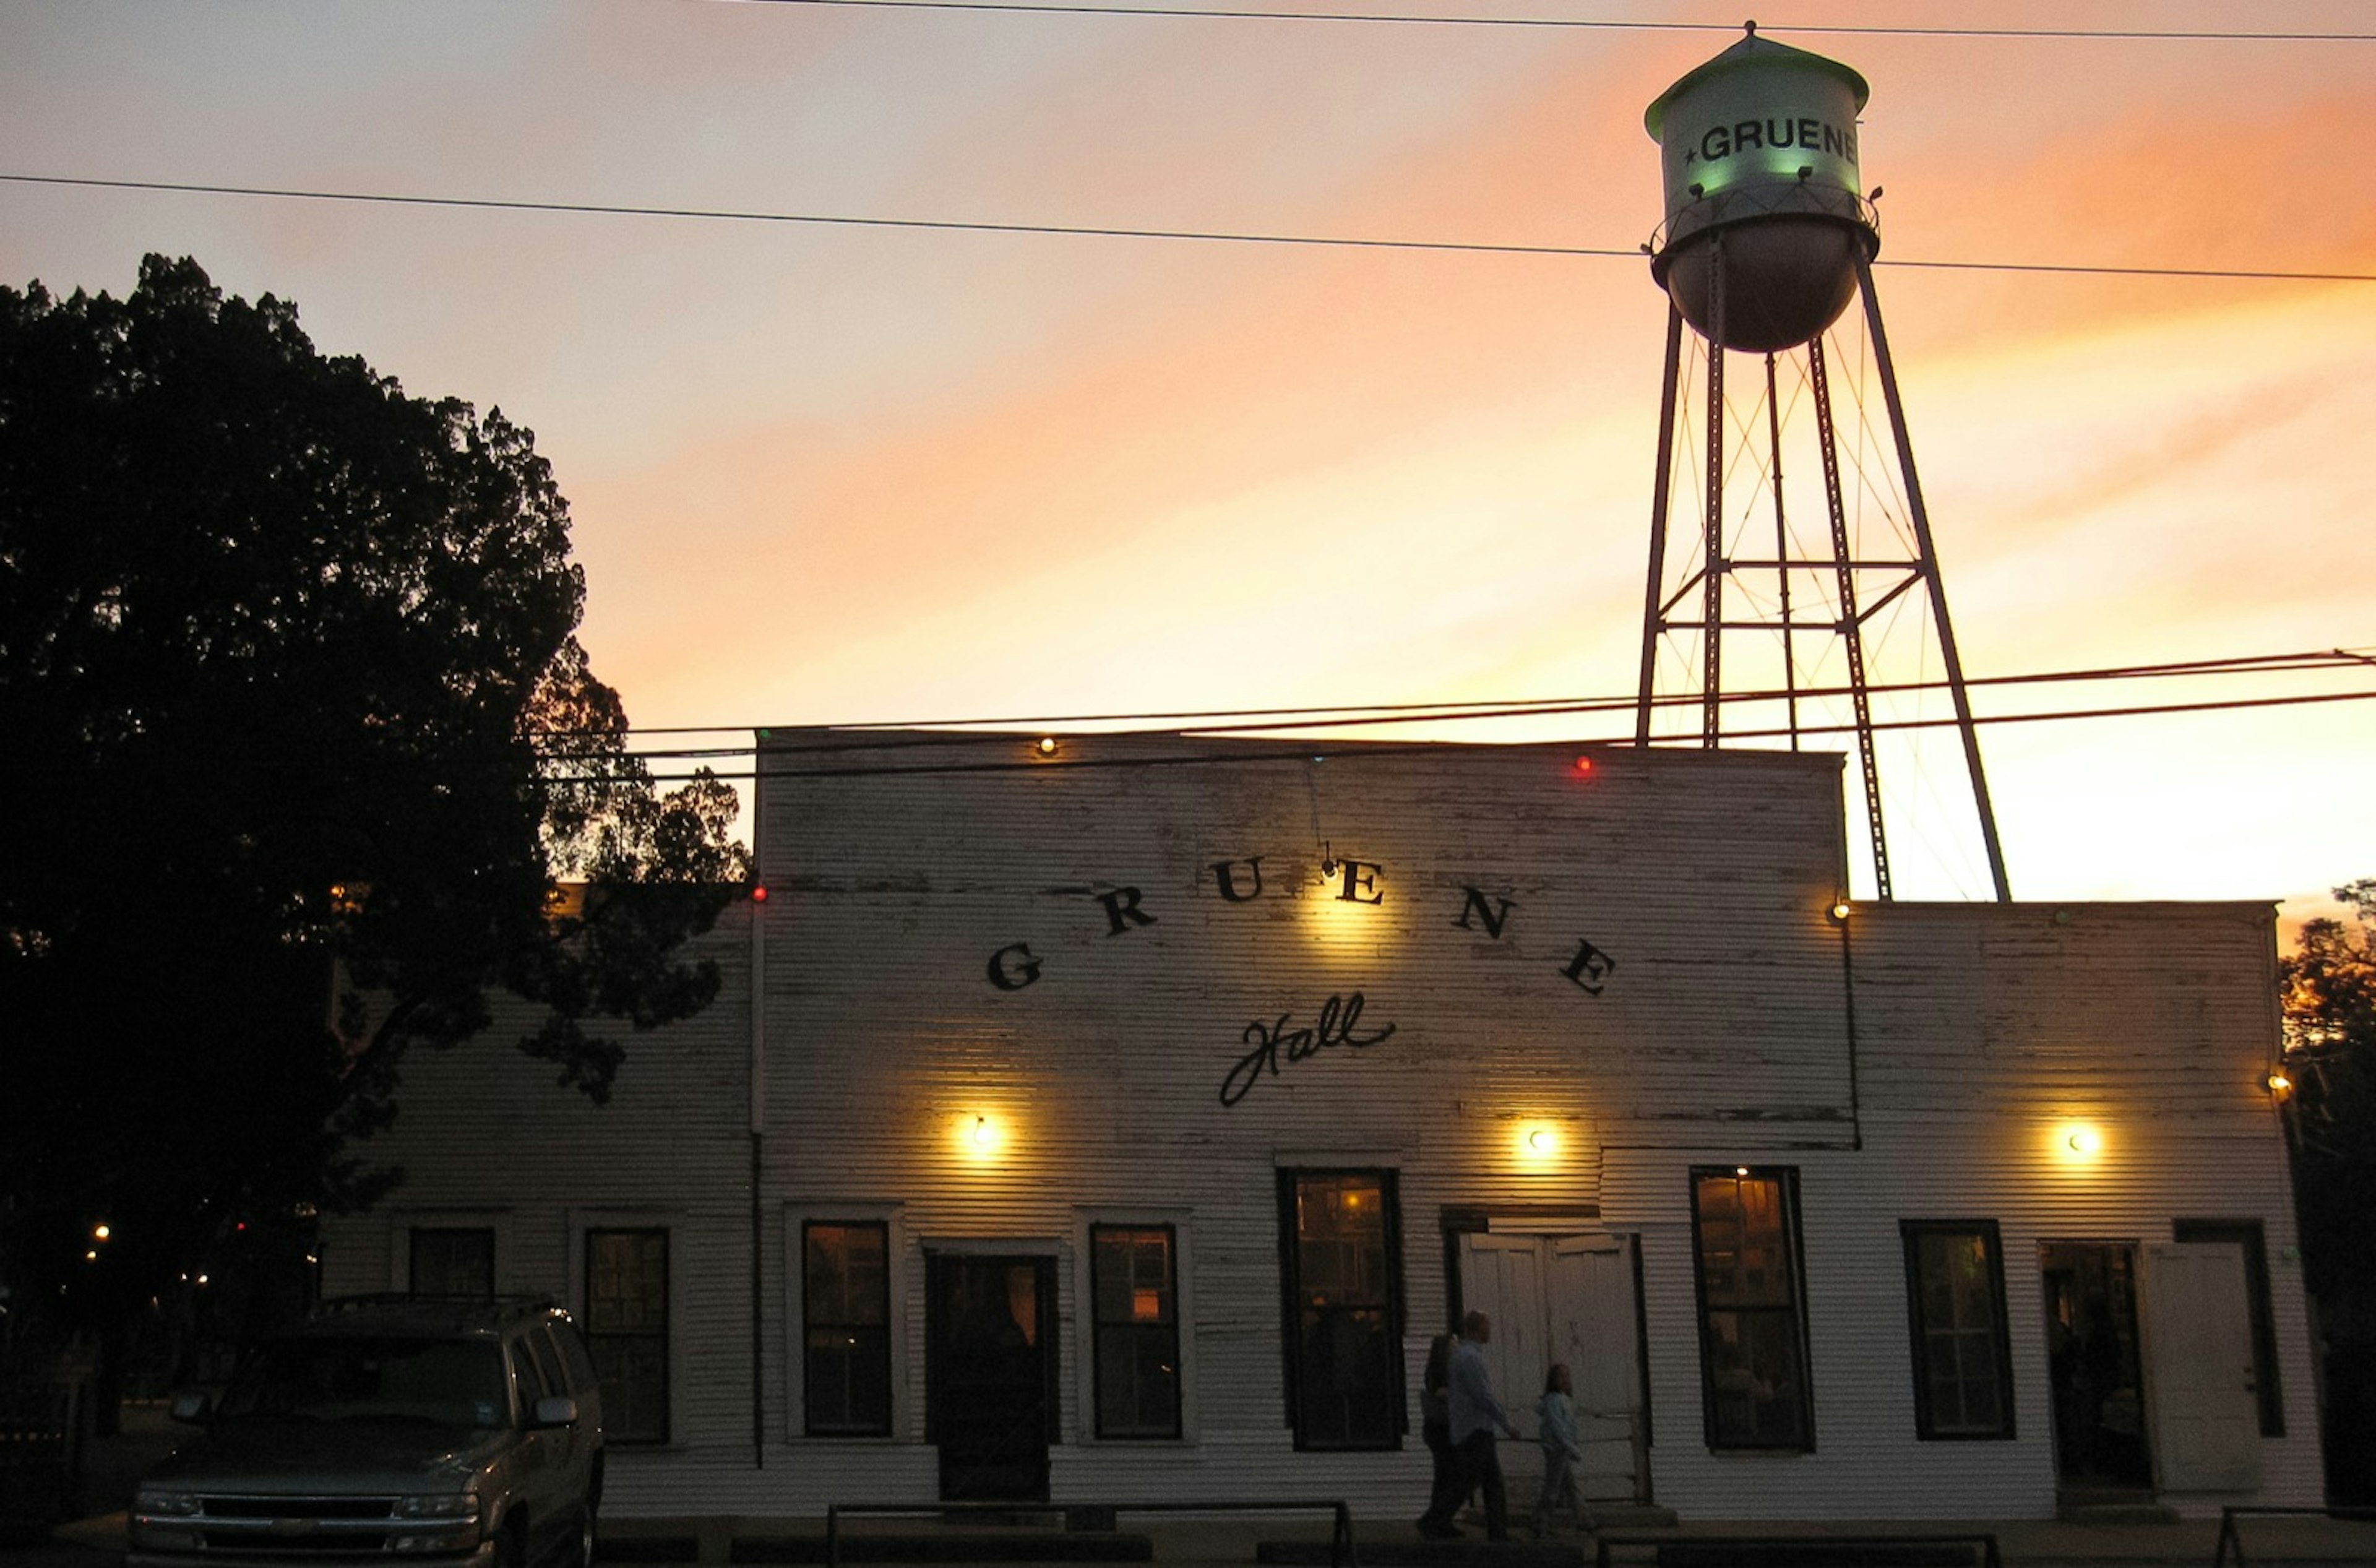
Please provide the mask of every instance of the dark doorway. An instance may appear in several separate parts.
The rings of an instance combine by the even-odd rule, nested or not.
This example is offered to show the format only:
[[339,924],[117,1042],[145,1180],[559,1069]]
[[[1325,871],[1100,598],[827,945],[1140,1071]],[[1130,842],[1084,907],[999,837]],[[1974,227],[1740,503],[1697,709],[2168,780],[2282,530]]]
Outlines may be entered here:
[[2038,1244],[2049,1356],[2058,1484],[2065,1495],[2150,1493],[2152,1467],[2143,1392],[2136,1301],[2134,1248],[2125,1243],[2045,1241]]
[[1054,1259],[1044,1256],[980,1256],[929,1253],[927,1418],[929,1437],[939,1448],[941,1497],[944,1500],[1046,1501],[1049,1496],[1049,1452],[1058,1419]]

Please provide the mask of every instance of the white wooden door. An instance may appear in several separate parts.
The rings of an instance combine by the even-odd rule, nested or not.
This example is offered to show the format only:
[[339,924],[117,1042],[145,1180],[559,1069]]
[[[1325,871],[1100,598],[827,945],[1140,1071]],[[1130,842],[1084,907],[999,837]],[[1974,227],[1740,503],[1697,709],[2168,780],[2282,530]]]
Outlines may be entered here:
[[1537,1236],[1468,1233],[1462,1236],[1461,1279],[1464,1309],[1487,1313],[1493,1322],[1492,1338],[1484,1350],[1494,1392],[1523,1436],[1521,1442],[1503,1441],[1499,1451],[1514,1496],[1531,1498],[1541,1474],[1535,1408],[1547,1366],[1544,1345],[1548,1317],[1544,1293],[1542,1239]]
[[2144,1346],[2155,1455],[2162,1491],[2251,1491],[2262,1481],[2258,1410],[2245,1270],[2241,1248],[2229,1242],[2148,1245],[2144,1254]]
[[1642,1388],[1632,1236],[1560,1236],[1550,1240],[1550,1361],[1565,1363],[1571,1372],[1583,1460],[1578,1479],[1586,1501],[1634,1501],[1641,1495],[1634,1437]]

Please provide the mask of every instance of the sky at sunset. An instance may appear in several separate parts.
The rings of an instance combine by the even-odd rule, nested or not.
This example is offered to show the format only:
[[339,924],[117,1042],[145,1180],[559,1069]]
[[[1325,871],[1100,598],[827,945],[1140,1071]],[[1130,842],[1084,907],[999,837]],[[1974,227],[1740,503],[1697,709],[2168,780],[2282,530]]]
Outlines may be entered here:
[[[1664,215],[1645,105],[1736,37],[1744,8],[1642,0],[1416,0],[1430,16],[1710,24],[1710,30],[1092,15],[683,0],[500,5],[0,0],[0,174],[745,212],[1617,249],[1623,256],[1519,255],[377,205],[0,182],[0,282],[125,292],[145,251],[194,255],[229,292],[291,297],[319,347],[361,355],[414,392],[495,405],[533,430],[570,501],[590,593],[583,640],[640,726],[736,726],[1631,695],[1638,659],[1666,305],[1636,249]],[[1885,187],[1877,279],[1967,673],[1979,676],[2341,647],[2376,651],[2376,283],[1918,268],[1908,261],[2376,274],[2375,42],[1964,37],[1821,30],[1885,27],[2376,32],[2367,4],[1813,0],[1758,16],[1762,34],[1851,63],[1873,85],[1860,136],[1864,181]],[[2312,899],[2376,869],[2376,702],[1986,727],[1982,740],[2016,897]],[[1890,778],[1900,897],[1984,897],[1988,884],[1938,754]],[[2368,671],[1976,694],[1981,713],[2376,688]],[[1472,739],[1630,734],[1630,721],[1568,718],[1458,729]]]

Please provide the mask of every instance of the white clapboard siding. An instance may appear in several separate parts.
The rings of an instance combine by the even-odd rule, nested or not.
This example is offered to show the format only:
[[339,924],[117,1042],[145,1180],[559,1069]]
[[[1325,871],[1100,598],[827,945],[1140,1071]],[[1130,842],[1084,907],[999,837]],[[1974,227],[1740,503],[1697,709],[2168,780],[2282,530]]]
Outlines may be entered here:
[[[2262,1502],[2315,1501],[2317,1461],[2305,1321],[2281,1148],[2262,1077],[2275,1046],[2269,910],[2259,906],[1874,906],[1831,922],[1845,851],[1836,755],[1593,750],[1543,746],[1325,746],[1179,737],[1069,737],[1042,763],[1028,738],[793,732],[770,738],[756,847],[769,900],[737,906],[707,942],[727,981],[710,1011],[631,1045],[613,1104],[588,1107],[507,1046],[525,1012],[458,1052],[408,1063],[401,1118],[373,1147],[414,1173],[383,1209],[334,1226],[325,1273],[340,1289],[390,1286],[406,1224],[497,1212],[503,1284],[579,1295],[577,1239],[588,1223],[666,1223],[672,1238],[672,1443],[612,1455],[615,1513],[817,1513],[829,1500],[933,1499],[937,1455],[922,1440],[926,1248],[1012,1249],[1057,1260],[1063,1437],[1051,1460],[1057,1499],[1346,1495],[1366,1518],[1417,1514],[1429,1471],[1415,1429],[1399,1453],[1296,1453],[1284,1411],[1277,1170],[1389,1167],[1397,1173],[1408,1391],[1447,1309],[1445,1210],[1563,1215],[1640,1237],[1656,1495],[1693,1518],[2037,1516],[2055,1503],[2035,1247],[2041,1238],[2168,1241],[2176,1218],[2258,1218],[2269,1243],[2289,1435],[2263,1441]],[[1800,1170],[1817,1449],[1802,1455],[1711,1455],[1702,1436],[1688,1172],[1748,1161]],[[1916,1443],[1900,1219],[1992,1218],[2004,1243],[2018,1436],[1993,1443]],[[1092,1221],[1173,1224],[1179,1234],[1187,1432],[1177,1442],[1097,1441],[1090,1431],[1086,1231]],[[808,1218],[888,1219],[894,1239],[895,1432],[887,1441],[802,1437],[799,1224]],[[1255,1022],[1309,1028],[1325,999],[1360,992],[1379,1043],[1282,1062],[1230,1106],[1218,1095]],[[1348,906],[1321,876],[1323,853],[1365,861],[1383,903]],[[1007,992],[990,982],[992,955],[1020,942],[1040,966],[1037,982]],[[1224,900],[1213,867],[1259,857],[1261,897]],[[2054,1154],[2074,1119],[2099,1129],[2105,1149],[2084,1168]],[[1128,887],[1153,923],[1113,926],[1101,897]],[[1005,1139],[984,1159],[960,1135],[980,1116]],[[1467,909],[1471,888],[1507,915],[1498,938]],[[1530,1126],[1559,1135],[1549,1158],[1521,1151]],[[1567,976],[1587,941],[1612,968]]]

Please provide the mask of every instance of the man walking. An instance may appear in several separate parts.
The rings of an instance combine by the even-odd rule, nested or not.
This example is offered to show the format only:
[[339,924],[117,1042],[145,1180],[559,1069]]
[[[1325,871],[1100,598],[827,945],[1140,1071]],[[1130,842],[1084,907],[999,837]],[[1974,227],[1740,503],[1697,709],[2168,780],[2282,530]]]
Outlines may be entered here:
[[[1491,1338],[1491,1319],[1482,1312],[1469,1312],[1464,1319],[1462,1336],[1451,1351],[1447,1389],[1452,1445],[1459,1462],[1460,1485],[1451,1493],[1454,1500],[1466,1495],[1471,1488],[1482,1489],[1489,1540],[1507,1540],[1506,1491],[1496,1449],[1495,1429],[1515,1438],[1519,1433],[1492,1392],[1490,1372],[1481,1349]],[[1421,1533],[1438,1538],[1456,1533],[1447,1509],[1440,1515],[1435,1505],[1420,1522]]]

